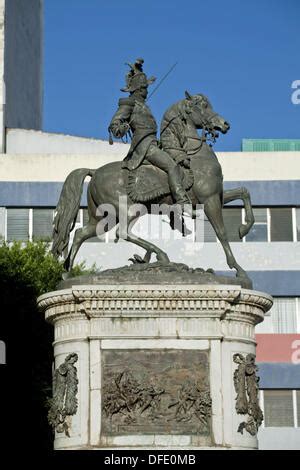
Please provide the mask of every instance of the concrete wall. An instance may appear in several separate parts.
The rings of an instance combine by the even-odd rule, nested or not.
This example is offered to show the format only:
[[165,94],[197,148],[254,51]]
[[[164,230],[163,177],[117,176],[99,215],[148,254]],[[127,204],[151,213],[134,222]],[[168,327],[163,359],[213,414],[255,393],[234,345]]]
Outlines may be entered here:
[[[95,168],[112,161],[122,160],[126,155],[129,148],[129,144],[117,143],[109,145],[108,141],[40,132],[15,129],[8,129],[7,134],[7,155],[0,157],[1,165],[4,164],[1,180],[12,181],[63,181],[69,172],[76,168],[89,166],[91,168]],[[237,182],[246,181],[262,182],[267,181],[283,181],[300,180],[300,151],[291,152],[218,152],[217,155],[222,168],[225,181],[233,181]],[[26,178],[28,165],[32,173],[30,177]],[[51,165],[56,171],[51,171]],[[15,179],[11,178],[15,174]]]
[[6,127],[13,127],[29,129],[41,129],[42,123],[43,77],[42,69],[43,53],[43,0],[6,0],[5,5],[4,62],[4,78],[6,86],[6,98],[5,121]]
[[129,148],[129,145],[116,142],[112,145],[109,145],[108,141],[77,136],[61,134],[34,131],[18,129],[7,129],[7,143],[6,150],[8,154],[18,154],[27,155],[38,154],[83,155],[108,154],[108,156],[112,154],[118,154],[120,159],[124,158]]
[[258,434],[259,450],[300,450],[300,428],[291,428],[279,427],[277,428],[273,427],[268,427],[264,428],[260,428]]

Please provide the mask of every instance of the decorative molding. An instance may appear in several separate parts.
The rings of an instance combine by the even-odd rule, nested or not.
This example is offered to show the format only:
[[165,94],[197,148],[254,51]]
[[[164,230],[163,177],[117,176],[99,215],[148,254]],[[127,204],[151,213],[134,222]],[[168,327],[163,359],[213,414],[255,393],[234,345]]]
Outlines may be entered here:
[[270,296],[255,291],[251,291],[235,286],[178,285],[174,286],[166,285],[114,285],[86,286],[82,285],[44,295],[38,299],[38,304],[41,310],[45,311],[46,320],[55,325],[55,341],[61,341],[78,338],[98,337],[111,338],[121,337],[125,338],[174,337],[190,338],[205,337],[222,337],[239,338],[254,341],[254,326],[263,320],[264,314],[272,305],[272,300]]
[[130,285],[126,286],[82,286],[55,292],[41,296],[38,300],[38,304],[41,310],[47,310],[50,318],[50,309],[56,308],[51,313],[54,317],[65,312],[81,314],[86,314],[88,317],[123,311],[129,314],[136,312],[142,313],[155,312],[191,312],[199,311],[203,312],[220,311],[224,314],[229,306],[231,311],[235,311],[237,304],[240,312],[253,314],[255,309],[261,318],[261,311],[267,312],[272,304],[272,299],[268,295],[239,288],[235,286],[203,286],[197,287],[189,285],[185,286],[177,286],[151,285],[147,286]]

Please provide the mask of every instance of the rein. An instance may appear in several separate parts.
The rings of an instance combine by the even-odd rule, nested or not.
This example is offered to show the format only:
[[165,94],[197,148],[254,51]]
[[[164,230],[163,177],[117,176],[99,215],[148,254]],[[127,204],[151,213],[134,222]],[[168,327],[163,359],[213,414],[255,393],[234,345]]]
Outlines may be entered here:
[[[217,136],[218,138],[218,133],[211,128],[210,122],[217,113],[213,113],[210,117],[209,121],[203,122],[201,137],[185,136],[186,140],[190,139],[199,141],[200,143],[197,148],[187,152],[188,156],[194,156],[202,147],[205,142],[209,141],[215,143]],[[183,120],[187,120],[181,110],[179,113],[169,120],[167,124],[161,132],[161,136],[171,124],[174,121],[178,118],[180,118]],[[186,153],[186,152],[183,148],[175,147],[166,147],[167,149],[174,150]]]

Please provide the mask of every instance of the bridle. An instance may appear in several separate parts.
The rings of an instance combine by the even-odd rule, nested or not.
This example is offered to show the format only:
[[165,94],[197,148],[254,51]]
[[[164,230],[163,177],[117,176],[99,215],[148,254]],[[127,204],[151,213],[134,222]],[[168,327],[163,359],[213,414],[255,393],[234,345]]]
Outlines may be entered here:
[[[188,139],[195,140],[200,142],[199,146],[192,150],[188,152],[188,156],[193,156],[200,151],[204,143],[209,142],[210,147],[215,142],[219,135],[218,132],[213,129],[211,122],[214,117],[218,115],[217,113],[212,113],[209,117],[209,119],[204,119],[201,112],[202,124],[202,130],[201,137],[197,137],[193,136],[185,135],[186,142]],[[179,113],[172,118],[167,124],[162,131],[161,136],[169,126],[173,122],[179,117],[182,121],[186,121],[186,117],[183,111],[179,111]],[[168,149],[184,152],[186,151],[183,148],[173,147],[168,147]],[[193,102],[192,107],[199,106],[200,102]],[[192,113],[190,112],[185,111],[187,115]]]

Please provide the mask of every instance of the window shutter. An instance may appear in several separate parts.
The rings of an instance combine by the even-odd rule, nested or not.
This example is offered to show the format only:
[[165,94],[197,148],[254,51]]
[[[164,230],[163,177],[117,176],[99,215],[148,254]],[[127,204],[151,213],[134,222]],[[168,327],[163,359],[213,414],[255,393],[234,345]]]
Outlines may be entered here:
[[210,222],[209,221],[205,215],[204,222],[204,242],[216,242],[217,240],[217,238],[214,230]]
[[52,236],[53,228],[53,209],[46,209],[33,209],[33,240],[51,240]]
[[292,390],[264,390],[264,404],[265,426],[268,427],[294,427],[293,407],[293,403]]
[[291,146],[290,142],[286,141],[281,141],[277,142],[274,142],[274,151],[289,151],[291,150]]
[[270,209],[271,217],[271,241],[293,241],[292,213],[292,208],[276,208]]
[[226,230],[229,242],[231,241],[234,242],[241,242],[241,240],[239,236],[239,228],[242,222],[241,213],[241,209],[239,208],[227,208],[223,210],[223,217]]
[[87,225],[89,218],[88,213],[88,209],[83,209],[83,226]]
[[194,225],[195,229],[195,241],[198,242],[203,242],[207,243],[214,242],[214,244],[217,240],[217,238],[213,228],[206,215],[204,215],[204,218],[199,218],[196,220]]
[[274,333],[297,333],[296,305],[296,298],[274,298],[274,304],[270,312],[271,317],[273,326]]
[[25,241],[29,239],[29,209],[7,209],[7,240],[10,241],[18,240],[21,241]]
[[256,141],[258,142],[254,142],[253,147],[253,151],[256,152],[266,151],[270,151],[270,144],[267,140],[266,142],[260,141],[262,142]]

